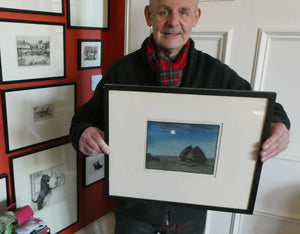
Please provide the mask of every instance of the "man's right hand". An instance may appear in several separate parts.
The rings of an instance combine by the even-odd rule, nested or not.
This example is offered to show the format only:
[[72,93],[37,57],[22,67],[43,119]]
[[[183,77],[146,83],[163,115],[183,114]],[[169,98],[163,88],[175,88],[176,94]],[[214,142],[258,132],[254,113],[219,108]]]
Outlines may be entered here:
[[79,149],[83,154],[88,155],[96,155],[100,153],[102,153],[109,154],[110,150],[108,145],[107,145],[103,139],[104,137],[104,133],[99,129],[95,127],[89,127],[83,131],[79,140]]

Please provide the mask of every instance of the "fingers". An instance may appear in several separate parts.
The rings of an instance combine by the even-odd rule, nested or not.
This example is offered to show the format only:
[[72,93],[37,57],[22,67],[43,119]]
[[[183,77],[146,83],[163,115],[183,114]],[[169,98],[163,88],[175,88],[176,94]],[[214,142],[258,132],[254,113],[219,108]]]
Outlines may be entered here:
[[261,157],[261,161],[264,162],[271,158],[276,156],[285,150],[286,150],[290,141],[290,133],[289,131],[284,124],[280,123],[275,123],[271,125],[271,133],[269,138],[263,143],[261,153],[260,152]]
[[93,127],[89,127],[83,132],[79,140],[79,149],[83,154],[88,155],[95,155],[99,153],[102,153],[109,154],[110,151],[108,146],[103,139],[103,132],[101,131],[97,128]]

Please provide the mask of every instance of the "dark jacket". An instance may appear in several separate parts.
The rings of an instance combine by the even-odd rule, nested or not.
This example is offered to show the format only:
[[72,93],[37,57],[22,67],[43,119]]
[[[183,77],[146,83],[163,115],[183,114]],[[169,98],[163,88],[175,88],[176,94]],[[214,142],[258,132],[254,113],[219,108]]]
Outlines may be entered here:
[[[72,142],[75,149],[78,149],[78,141],[82,132],[89,126],[95,126],[104,129],[104,108],[103,87],[104,83],[117,84],[160,86],[160,84],[158,79],[151,69],[145,58],[145,48],[143,45],[142,48],[116,61],[108,70],[98,85],[93,96],[79,111],[73,118],[70,131]],[[204,88],[215,89],[250,90],[251,90],[250,84],[229,67],[218,60],[194,48],[194,43],[192,40],[189,53],[188,61],[183,81],[181,82],[180,87]],[[272,122],[283,122],[289,129],[290,125],[289,120],[284,110],[280,104],[276,103]]]
[[[103,85],[107,83],[116,84],[159,86],[160,84],[156,75],[151,69],[146,60],[146,53],[144,43],[142,48],[116,61],[109,69],[97,87],[93,97],[79,111],[73,118],[70,132],[73,145],[78,150],[78,142],[81,134],[88,126],[95,126],[104,130],[104,109]],[[194,48],[194,43],[192,40],[188,57],[188,61],[184,77],[179,87],[190,87],[199,88],[220,89],[243,90],[251,90],[250,84],[229,67],[218,60]],[[173,223],[181,223],[192,219],[199,218],[205,219],[206,212],[200,209],[189,207],[172,206],[162,203],[132,201],[117,201],[116,215],[125,214],[150,223],[157,226],[163,225],[167,216]],[[272,122],[283,122],[289,129],[290,123],[288,117],[280,104],[276,104]]]

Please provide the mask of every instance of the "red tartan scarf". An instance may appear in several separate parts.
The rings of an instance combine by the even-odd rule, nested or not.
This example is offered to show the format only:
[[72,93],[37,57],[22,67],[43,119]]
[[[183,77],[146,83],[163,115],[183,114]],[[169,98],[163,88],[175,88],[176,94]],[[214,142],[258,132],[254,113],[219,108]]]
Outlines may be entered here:
[[146,41],[147,56],[147,60],[150,65],[152,69],[159,77],[161,86],[178,86],[183,76],[184,70],[187,63],[187,56],[190,45],[190,39],[175,58],[167,58],[162,56],[157,53],[154,41],[151,35]]

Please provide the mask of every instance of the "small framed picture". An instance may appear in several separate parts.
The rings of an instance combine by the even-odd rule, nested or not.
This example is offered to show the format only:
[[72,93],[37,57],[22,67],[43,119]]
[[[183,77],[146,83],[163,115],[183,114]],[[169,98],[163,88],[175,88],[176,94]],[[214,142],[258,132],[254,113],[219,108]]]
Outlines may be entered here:
[[21,207],[26,205],[30,205],[34,212],[36,217],[42,218],[47,224],[51,228],[51,232],[57,233],[78,221],[78,213],[77,204],[78,200],[77,187],[77,154],[70,143],[64,143],[55,147],[32,152],[28,154],[17,155],[10,158],[10,165],[13,183],[13,196],[17,207]]
[[[107,194],[109,198],[129,198],[176,203],[183,205],[192,205],[207,209],[249,214],[253,212],[262,164],[259,158],[261,144],[269,137],[271,115],[273,110],[276,94],[271,92],[261,92],[183,88],[170,88],[146,86],[114,85],[104,85],[106,113],[105,137],[110,146],[110,154],[107,158],[106,178]],[[131,132],[130,138],[126,135]]]
[[103,44],[103,40],[101,39],[81,39],[79,40],[78,41],[78,69],[83,70],[81,69],[101,68],[102,66],[102,62]]
[[101,153],[95,156],[88,156],[84,157],[84,173],[85,179],[84,186],[86,187],[95,183],[103,179],[104,179],[105,166],[104,162],[105,162],[104,158],[104,154]]
[[0,83],[6,83],[27,82],[37,80],[52,79],[65,78],[66,73],[65,66],[65,24],[59,23],[15,20],[5,19],[0,19],[0,31],[5,32],[0,39],[0,49],[1,53],[0,64],[1,69],[0,78]]
[[9,204],[10,201],[9,196],[9,190],[8,179],[8,175],[6,174],[0,174],[0,214],[2,214],[5,210],[5,209]]
[[67,83],[44,86],[39,86],[19,88],[7,89],[1,91],[4,116],[4,129],[6,142],[6,152],[9,153],[43,143],[48,141],[65,137],[69,135],[69,124],[75,112],[76,90],[76,83]]
[[1,5],[0,10],[5,11],[19,12],[28,13],[39,14],[52,15],[56,15],[60,16],[64,15],[64,1],[62,0],[45,0],[41,1],[39,0],[25,0],[19,1],[5,0],[1,0],[0,3]]
[[67,0],[68,12],[68,28],[87,29],[96,29],[94,30],[103,29],[108,29],[109,25],[109,0],[87,0],[83,1],[79,0]]

